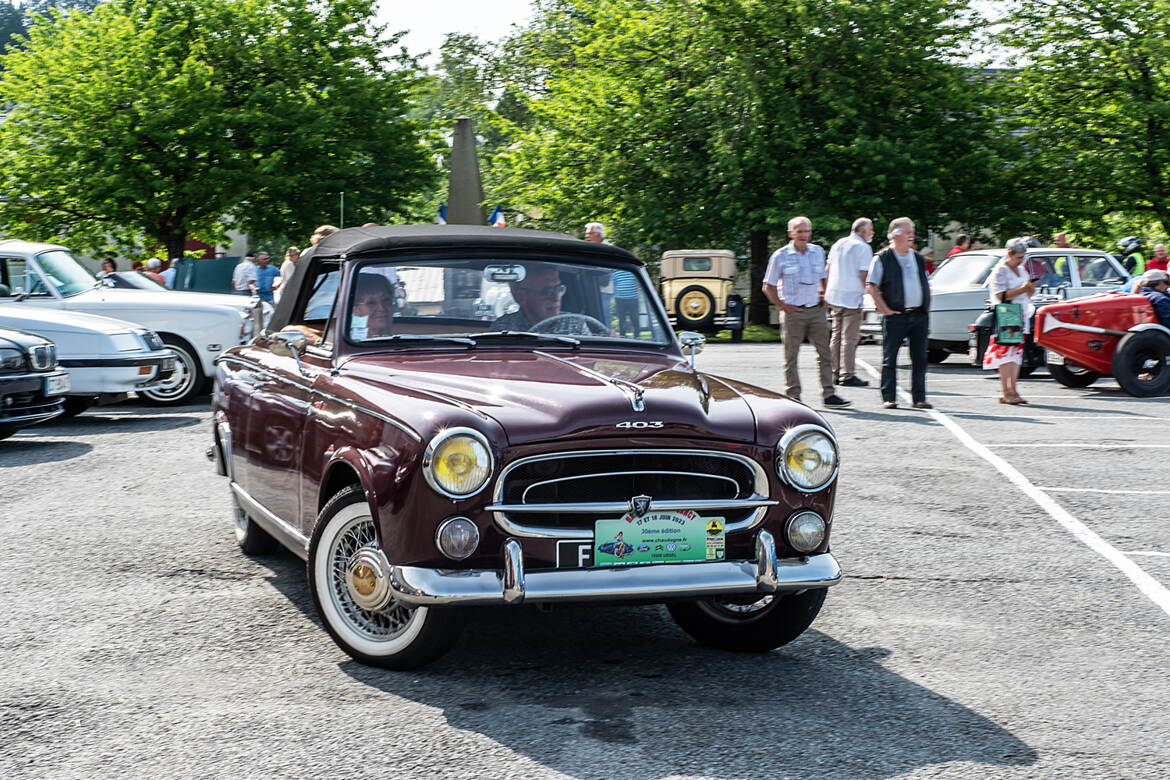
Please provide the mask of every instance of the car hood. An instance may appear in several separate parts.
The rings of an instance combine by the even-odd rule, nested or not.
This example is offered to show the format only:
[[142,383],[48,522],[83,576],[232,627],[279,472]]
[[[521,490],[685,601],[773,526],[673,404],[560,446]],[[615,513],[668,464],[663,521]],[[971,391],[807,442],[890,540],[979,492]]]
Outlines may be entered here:
[[[720,379],[692,371],[687,364],[672,356],[641,356],[532,352],[477,352],[463,355],[368,355],[350,359],[341,367],[341,375],[380,387],[399,396],[405,394],[462,408],[497,421],[512,445],[567,438],[663,436],[714,438],[754,444],[756,437],[755,417],[745,398]],[[412,421],[422,432],[444,424],[435,417],[430,411],[421,414],[427,420]],[[398,415],[408,410],[386,408],[387,413]],[[642,410],[634,410],[640,398]]]
[[5,306],[0,309],[0,326],[27,331],[52,339],[67,334],[89,335],[96,333],[111,335],[128,333],[138,330],[138,326],[118,319],[87,313],[32,306]]
[[99,302],[111,308],[140,309],[159,309],[172,312],[186,310],[205,311],[211,308],[231,309],[241,311],[248,307],[250,297],[226,294],[165,290],[152,291],[140,289],[112,288],[101,286],[68,298],[69,302]]

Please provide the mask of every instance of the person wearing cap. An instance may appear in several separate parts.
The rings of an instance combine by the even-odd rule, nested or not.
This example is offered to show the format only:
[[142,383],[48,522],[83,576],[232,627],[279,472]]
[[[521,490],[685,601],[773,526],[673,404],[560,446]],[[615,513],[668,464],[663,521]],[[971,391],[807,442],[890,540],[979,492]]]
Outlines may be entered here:
[[1170,275],[1165,271],[1158,269],[1145,271],[1142,277],[1139,292],[1149,300],[1159,323],[1166,327],[1170,328]]
[[146,264],[146,268],[144,275],[165,286],[165,279],[161,273],[162,265],[162,261],[158,258],[150,258]]

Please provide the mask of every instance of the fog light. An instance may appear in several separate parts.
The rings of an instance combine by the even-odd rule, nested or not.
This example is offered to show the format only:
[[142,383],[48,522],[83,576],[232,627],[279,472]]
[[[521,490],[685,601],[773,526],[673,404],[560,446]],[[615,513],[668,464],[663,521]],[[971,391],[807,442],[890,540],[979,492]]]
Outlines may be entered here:
[[790,546],[799,552],[806,553],[812,551],[822,544],[825,538],[826,526],[824,520],[816,513],[809,511],[802,511],[792,516],[786,524],[785,535]]
[[441,523],[436,532],[436,544],[439,550],[446,556],[455,560],[463,560],[475,552],[480,540],[480,536],[477,526],[466,517],[450,517]]

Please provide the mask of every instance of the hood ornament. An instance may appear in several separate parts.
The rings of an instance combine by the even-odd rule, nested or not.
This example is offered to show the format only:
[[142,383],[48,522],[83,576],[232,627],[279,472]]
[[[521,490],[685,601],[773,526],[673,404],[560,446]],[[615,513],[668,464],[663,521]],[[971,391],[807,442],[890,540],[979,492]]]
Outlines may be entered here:
[[649,495],[639,495],[631,498],[629,503],[630,509],[636,517],[641,517],[646,514],[650,507],[652,499]]

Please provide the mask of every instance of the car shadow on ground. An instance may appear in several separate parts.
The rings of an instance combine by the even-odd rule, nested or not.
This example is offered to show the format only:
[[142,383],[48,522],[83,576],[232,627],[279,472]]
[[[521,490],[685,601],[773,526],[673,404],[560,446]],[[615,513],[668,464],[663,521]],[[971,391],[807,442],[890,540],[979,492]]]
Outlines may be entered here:
[[852,647],[812,630],[790,645],[767,654],[733,654],[702,648],[675,627],[662,606],[636,607],[573,607],[546,613],[530,607],[482,609],[472,614],[464,635],[451,653],[428,667],[403,674],[344,661],[340,668],[355,680],[376,689],[442,710],[450,726],[482,735],[550,769],[578,778],[700,776],[727,778],[796,776],[808,778],[887,778],[945,762],[966,762],[996,766],[1029,766],[1037,761],[1037,752],[988,718],[883,667],[888,649]]
[[48,431],[59,433],[73,433],[86,434],[100,432],[99,428],[108,428],[111,432],[128,433],[168,431],[200,424],[200,418],[194,415],[186,416],[173,414],[145,414],[139,417],[121,414],[107,416],[98,411],[85,413],[71,418],[61,418],[41,424],[35,429],[39,432]]
[[34,439],[22,438],[18,436],[0,441],[0,469],[66,461],[86,454],[93,450],[93,446],[87,443],[68,441]]

